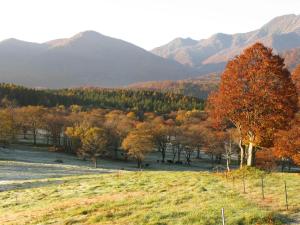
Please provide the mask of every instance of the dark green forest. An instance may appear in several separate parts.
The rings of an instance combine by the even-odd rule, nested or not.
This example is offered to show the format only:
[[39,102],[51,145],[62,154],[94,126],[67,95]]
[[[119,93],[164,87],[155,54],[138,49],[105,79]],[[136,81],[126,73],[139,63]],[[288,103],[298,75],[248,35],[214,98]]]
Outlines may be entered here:
[[31,88],[10,84],[2,83],[0,86],[0,99],[6,99],[18,106],[37,105],[48,107],[53,107],[59,105],[63,105],[67,107],[74,104],[82,106],[88,109],[91,108],[95,108],[118,109],[128,111],[136,111],[162,113],[168,113],[172,111],[183,110],[191,110],[193,109],[204,110],[204,100],[195,97],[191,97],[173,93],[163,93],[159,91],[147,90],[110,89],[98,88],[83,88],[61,89],[53,90],[47,89],[43,90]]

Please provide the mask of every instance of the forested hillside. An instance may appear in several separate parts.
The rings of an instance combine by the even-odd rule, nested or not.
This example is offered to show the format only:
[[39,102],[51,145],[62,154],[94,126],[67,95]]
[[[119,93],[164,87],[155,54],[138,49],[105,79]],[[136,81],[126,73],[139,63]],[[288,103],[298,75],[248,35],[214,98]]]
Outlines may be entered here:
[[20,106],[37,105],[51,107],[59,105],[69,106],[74,104],[90,108],[102,108],[149,112],[165,113],[182,109],[190,110],[193,109],[204,109],[204,101],[198,98],[192,97],[188,97],[183,95],[172,93],[163,93],[158,91],[146,90],[133,90],[111,89],[89,88],[64,89],[52,90],[40,90],[28,88],[11,84],[0,84],[0,99],[6,98],[15,104]]
[[169,80],[161,81],[153,81],[136,83],[128,86],[131,89],[157,90],[164,92],[171,92],[177,94],[181,94],[186,96],[190,96],[197,97],[202,99],[206,99],[210,93],[217,90],[220,80],[220,74],[215,73],[213,74],[209,74],[201,76],[197,78],[174,81]]

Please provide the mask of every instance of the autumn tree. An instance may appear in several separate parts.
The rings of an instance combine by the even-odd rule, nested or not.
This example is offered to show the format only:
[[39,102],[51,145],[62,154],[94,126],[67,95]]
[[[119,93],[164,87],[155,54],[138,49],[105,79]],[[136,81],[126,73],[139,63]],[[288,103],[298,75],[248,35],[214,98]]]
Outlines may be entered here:
[[28,106],[20,109],[20,113],[18,113],[19,120],[21,125],[23,128],[24,130],[25,126],[29,131],[31,131],[33,138],[33,144],[35,145],[36,143],[38,131],[39,129],[43,128],[44,122],[44,116],[46,112],[46,110],[44,107],[38,106]]
[[225,155],[227,171],[230,171],[230,166],[232,158],[232,157],[236,152],[236,151],[238,144],[238,134],[236,130],[237,129],[232,128],[226,130],[224,136],[224,155]]
[[82,140],[82,146],[80,149],[79,154],[85,157],[89,157],[90,158],[94,161],[95,167],[96,169],[97,167],[97,158],[104,155],[107,149],[108,140],[106,131],[102,128],[96,127],[92,127],[87,130],[82,137],[81,142]]
[[0,100],[1,113],[0,118],[0,138],[3,144],[7,144],[15,139],[17,135],[17,133],[20,127],[18,126],[17,115],[17,105],[16,101],[9,99],[5,97]]
[[295,69],[292,74],[292,76],[293,82],[294,82],[298,93],[298,97],[300,97],[300,63]]
[[153,138],[153,142],[156,148],[161,154],[162,159],[161,162],[164,163],[165,161],[167,146],[170,141],[169,130],[170,126],[166,123],[162,117],[157,117],[152,121],[151,126],[152,131],[151,131]]
[[298,165],[300,165],[300,115],[299,115],[292,121],[291,126],[291,128],[287,130],[282,130],[277,133],[273,150],[275,157],[283,161],[283,166],[285,161],[289,162],[293,162]]
[[80,142],[80,146],[78,143],[78,149],[77,154],[84,158],[90,158],[94,163],[96,169],[97,167],[97,158],[101,156],[103,156],[107,153],[108,143],[108,136],[107,132],[105,128],[95,127],[90,127],[85,124],[81,124],[81,125],[74,127],[69,127],[66,129],[66,133],[69,137],[76,138],[81,141]]
[[16,126],[15,121],[13,116],[11,110],[7,109],[1,109],[0,112],[0,143],[2,143],[4,145],[8,144],[14,139],[17,127],[16,129]]
[[144,160],[145,156],[153,150],[153,137],[151,134],[151,130],[147,127],[149,127],[149,125],[144,123],[142,123],[136,126],[138,127],[136,128],[130,132],[129,133],[122,143],[122,147],[129,155],[130,156],[137,160],[138,169],[139,168],[141,168],[143,160]]
[[207,129],[205,133],[205,147],[204,149],[206,153],[207,154],[211,156],[211,162],[213,167],[215,162],[219,164],[221,163],[222,157],[225,151],[224,144],[225,143],[226,135],[224,131],[218,130],[215,129],[211,127],[207,127]]
[[290,72],[285,68],[284,61],[281,57],[272,53],[272,49],[266,47],[259,43],[257,43],[248,48],[240,55],[229,61],[222,75],[219,90],[210,97],[209,102],[209,109],[211,117],[219,124],[225,124],[234,125],[240,133],[241,149],[241,154],[243,157],[245,145],[247,148],[247,166],[254,166],[255,150],[263,146],[271,146],[276,130],[285,128],[293,117],[296,110],[297,98],[295,87],[291,79]]
[[[194,131],[187,126],[185,126],[181,125],[180,127],[181,131],[179,135],[177,135],[178,143],[181,146],[177,146],[183,150],[185,155],[187,164],[190,165],[191,161],[191,158],[192,154],[196,148],[194,140]],[[179,151],[178,154],[180,153]]]
[[200,156],[200,151],[203,146],[204,146],[205,142],[205,136],[204,131],[205,133],[205,129],[201,123],[190,127],[192,137],[191,142],[191,143],[194,147],[197,152],[197,154],[196,158],[198,159],[202,158]]
[[25,118],[28,116],[25,113],[25,107],[21,107],[23,108],[17,108],[15,111],[15,119],[17,126],[22,133],[23,135],[23,139],[26,139],[27,137],[26,135],[30,128],[28,122],[27,124],[27,120]]
[[105,125],[108,129],[110,134],[110,145],[114,153],[114,157],[117,158],[118,156],[118,151],[121,146],[121,144],[124,139],[128,134],[129,132],[135,128],[136,122],[136,117],[134,112],[131,112],[127,113],[127,115],[123,112],[117,110],[113,110],[105,115]]
[[64,128],[67,125],[66,114],[64,110],[61,110],[57,108],[52,108],[54,109],[48,109],[47,113],[45,113],[44,118],[44,126],[45,130],[49,133],[52,141],[52,145],[55,147],[60,146],[61,144],[61,135],[63,134]]

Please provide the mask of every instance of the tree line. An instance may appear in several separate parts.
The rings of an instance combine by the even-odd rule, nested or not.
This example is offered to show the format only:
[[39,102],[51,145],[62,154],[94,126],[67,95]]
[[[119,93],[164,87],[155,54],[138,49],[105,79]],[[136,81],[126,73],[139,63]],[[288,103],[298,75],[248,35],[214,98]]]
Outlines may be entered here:
[[158,91],[144,90],[109,89],[97,88],[76,88],[53,90],[41,90],[28,88],[11,84],[2,83],[0,86],[0,99],[5,98],[19,106],[35,105],[36,106],[54,107],[58,105],[63,105],[66,107],[73,105],[80,105],[87,109],[96,108],[117,109],[126,111],[145,112],[155,112],[161,114],[179,110],[190,110],[195,109],[204,110],[204,100],[194,97],[190,97],[179,94],[169,93],[163,93]]
[[[206,112],[198,110],[181,110],[162,115],[151,112],[145,112],[141,119],[134,111],[128,112],[119,110],[99,109],[84,110],[80,105],[72,105],[67,108],[63,106],[48,108],[40,106],[33,106],[15,107],[6,102],[6,106],[0,110],[0,124],[1,128],[0,139],[2,144],[6,144],[17,142],[20,138],[30,140],[33,145],[37,144],[37,136],[42,131],[49,140],[48,144],[52,146],[50,150],[67,152],[76,154],[80,157],[86,159],[91,159],[97,166],[97,158],[130,159],[135,159],[140,168],[143,161],[147,154],[153,151],[158,151],[161,156],[160,163],[168,162],[182,164],[184,160],[190,166],[192,154],[197,151],[197,157],[200,158],[200,150],[204,150],[208,154],[212,155],[212,160],[216,160],[220,158],[223,153],[223,143],[227,137],[225,133],[215,132],[214,128],[210,126]],[[166,157],[167,152],[171,154],[171,159]]]

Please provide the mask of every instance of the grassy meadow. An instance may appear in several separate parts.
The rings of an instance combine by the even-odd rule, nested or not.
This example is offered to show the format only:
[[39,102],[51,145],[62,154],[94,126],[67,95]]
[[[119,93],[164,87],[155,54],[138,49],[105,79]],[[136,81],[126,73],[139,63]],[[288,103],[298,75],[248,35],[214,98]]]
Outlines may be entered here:
[[209,224],[214,225],[222,223],[221,216],[221,209],[225,207],[226,224],[298,224],[289,219],[299,213],[300,203],[299,192],[300,175],[296,174],[283,174],[288,182],[288,189],[291,208],[287,213],[284,209],[284,196],[282,192],[282,174],[265,175],[265,200],[261,200],[260,184],[256,174],[247,175],[246,186],[246,194],[243,193],[242,183],[237,173],[234,185],[229,175],[226,180],[224,175],[205,172],[150,172],[146,171],[140,172],[127,172],[126,171],[108,174],[90,175],[22,181],[18,182],[16,189],[0,192],[0,224],[99,224],[104,225],[116,224],[120,225],[139,224],[161,224]]

